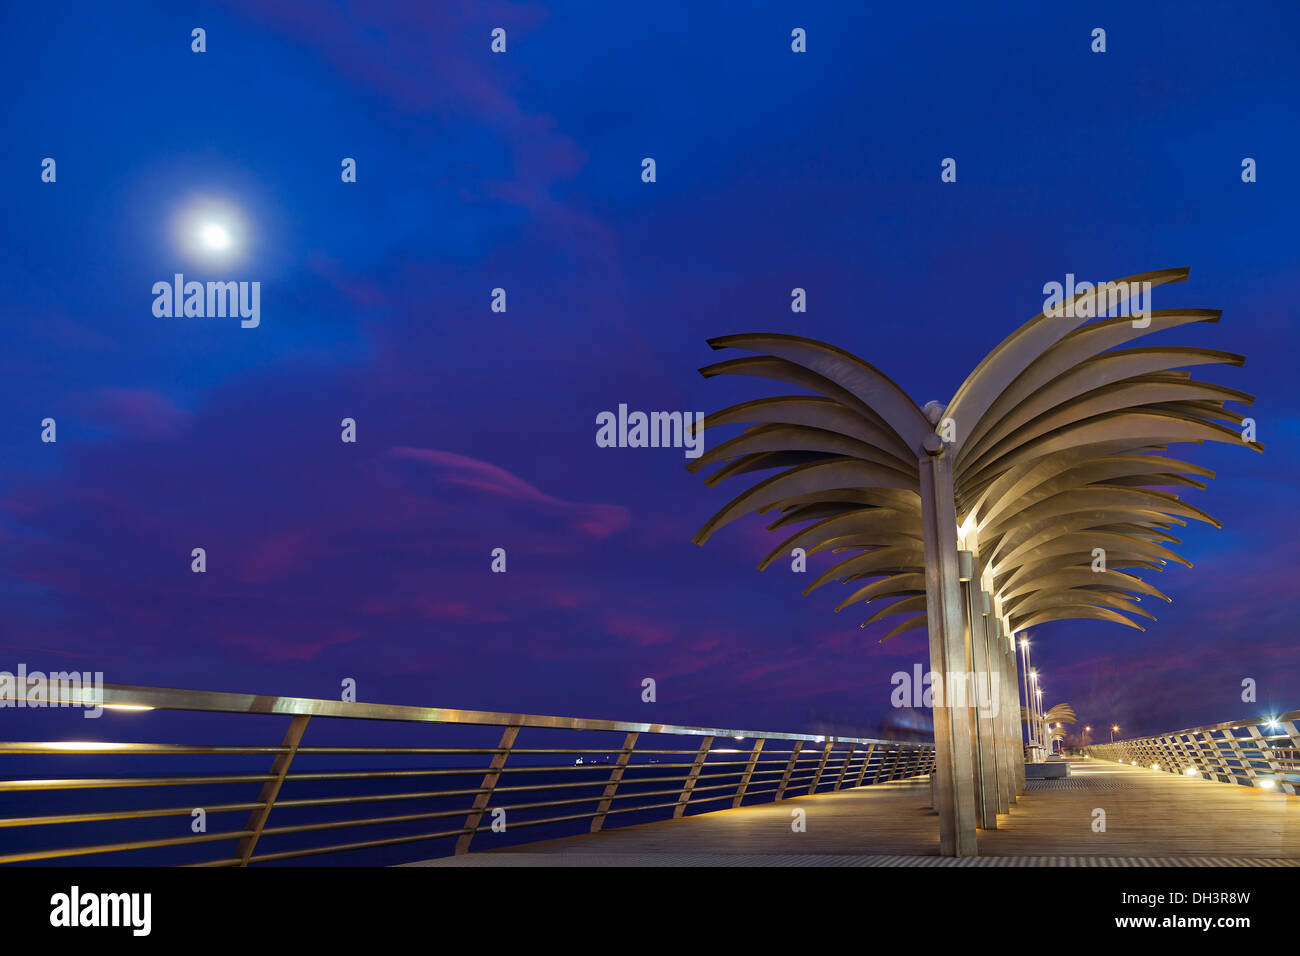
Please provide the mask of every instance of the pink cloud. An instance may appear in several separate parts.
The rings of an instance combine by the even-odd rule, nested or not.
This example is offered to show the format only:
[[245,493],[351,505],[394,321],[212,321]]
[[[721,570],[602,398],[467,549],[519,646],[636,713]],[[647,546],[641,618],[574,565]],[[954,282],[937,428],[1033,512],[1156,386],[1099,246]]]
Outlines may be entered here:
[[546,494],[534,486],[503,469],[490,463],[449,452],[423,448],[399,447],[391,451],[393,458],[420,462],[433,468],[436,483],[444,486],[465,489],[495,498],[543,507],[545,511],[565,518],[573,532],[595,539],[603,539],[627,528],[631,524],[630,514],[626,508],[614,505],[570,503]]
[[189,421],[189,413],[175,405],[170,399],[158,392],[147,389],[105,388],[97,391],[89,402],[87,413],[98,423],[111,429],[124,431],[136,437],[154,439],[175,437]]
[[290,571],[299,566],[307,550],[307,538],[305,534],[291,532],[274,535],[261,541],[256,548],[242,563],[243,570],[242,579],[248,582],[262,582]]
[[310,661],[327,648],[352,642],[364,636],[360,631],[343,631],[317,639],[301,637],[291,639],[279,634],[273,639],[243,632],[228,634],[221,638],[222,644],[239,649],[269,663],[305,662]]
[[674,632],[667,627],[652,621],[624,616],[608,616],[601,624],[611,634],[623,641],[644,647],[671,643],[674,639]]

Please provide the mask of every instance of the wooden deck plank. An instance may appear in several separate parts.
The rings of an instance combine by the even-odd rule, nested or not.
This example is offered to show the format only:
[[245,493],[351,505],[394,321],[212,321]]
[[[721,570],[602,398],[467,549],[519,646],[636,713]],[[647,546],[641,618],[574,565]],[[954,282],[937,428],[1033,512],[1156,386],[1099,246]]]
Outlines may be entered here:
[[[1095,760],[1072,760],[1070,777],[1064,784],[1044,783],[1023,795],[1008,814],[998,814],[999,829],[979,832],[980,856],[1021,857],[1073,856],[1119,858],[1194,857],[1273,859],[1300,859],[1300,797]],[[681,819],[606,830],[594,834],[537,842],[476,856],[507,854],[580,854],[591,859],[656,855],[724,854],[827,857],[872,855],[937,856],[938,817],[930,807],[928,777],[689,816]],[[795,832],[791,825],[796,808],[806,812],[806,832]],[[1105,812],[1105,831],[1094,830],[1097,809]]]

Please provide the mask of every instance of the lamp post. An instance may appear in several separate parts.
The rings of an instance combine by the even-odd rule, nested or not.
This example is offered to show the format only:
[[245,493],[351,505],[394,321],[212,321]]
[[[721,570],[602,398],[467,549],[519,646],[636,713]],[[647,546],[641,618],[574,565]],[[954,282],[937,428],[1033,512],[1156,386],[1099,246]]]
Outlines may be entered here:
[[1114,735],[1120,728],[1116,725],[1111,726],[1110,741],[1113,745],[1114,741]]
[[1036,721],[1036,725],[1040,757],[1044,756],[1043,751],[1047,750],[1047,730],[1042,707],[1042,701],[1043,689],[1040,682],[1036,679],[1035,683]]
[[1031,670],[1029,675],[1030,681],[1028,699],[1028,717],[1027,722],[1029,726],[1030,746],[1033,753],[1033,762],[1041,762],[1044,743],[1044,731],[1042,719],[1042,690],[1040,676],[1036,670]]
[[1027,715],[1026,722],[1030,748],[1036,748],[1038,735],[1037,720],[1037,710],[1035,692],[1037,685],[1037,676],[1036,671],[1031,670],[1028,675],[1029,682],[1026,697],[1026,707]]
[[[1024,695],[1026,715],[1030,713],[1031,708],[1029,686],[1029,642],[1025,639],[1021,639],[1020,644],[1022,662],[1022,676],[1024,687]],[[1026,736],[1030,738],[1028,743],[1032,744],[1032,727],[1026,719],[1025,723]]]

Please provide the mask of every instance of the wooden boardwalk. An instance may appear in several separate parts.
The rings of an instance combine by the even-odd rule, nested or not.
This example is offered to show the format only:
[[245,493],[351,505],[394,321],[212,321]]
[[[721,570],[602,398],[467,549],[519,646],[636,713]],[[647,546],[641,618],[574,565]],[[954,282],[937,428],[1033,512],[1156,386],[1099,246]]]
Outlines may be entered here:
[[[1232,863],[1275,865],[1300,864],[1300,797],[1095,760],[1071,760],[1071,777],[1057,781],[1033,781],[1009,814],[999,815],[999,829],[978,832],[981,864],[1070,863],[1088,865]],[[939,863],[937,816],[931,808],[928,777],[733,809],[416,864],[441,866],[522,865],[879,865],[887,863]],[[806,812],[806,832],[795,832],[791,825],[796,808]],[[1097,810],[1105,811],[1105,831],[1094,830]]]

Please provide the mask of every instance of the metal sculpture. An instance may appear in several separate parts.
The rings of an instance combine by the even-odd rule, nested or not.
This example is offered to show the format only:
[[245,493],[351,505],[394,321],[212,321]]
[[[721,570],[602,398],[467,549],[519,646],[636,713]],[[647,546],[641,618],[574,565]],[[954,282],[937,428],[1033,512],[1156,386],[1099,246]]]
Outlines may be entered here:
[[[1158,345],[1121,348],[1137,338],[1194,323],[1217,322],[1220,311],[1195,309],[1155,310],[1142,316],[1094,317],[1121,305],[1134,291],[1186,280],[1187,268],[1129,276],[1084,292],[1017,329],[980,362],[944,409],[933,403],[923,411],[885,374],[850,352],[804,337],[768,333],[731,335],[709,340],[710,347],[757,353],[702,368],[703,376],[742,375],[772,379],[808,392],[747,401],[705,417],[703,427],[749,426],[691,462],[691,472],[720,464],[705,483],[777,470],[727,503],[693,538],[701,545],[723,526],[751,513],[774,514],[769,531],[794,531],[759,563],[760,570],[795,549],[848,555],[810,582],[805,594],[834,581],[854,588],[835,609],[888,600],[862,624],[906,614],[882,639],[928,626],[933,673],[999,674],[1002,689],[1017,687],[1012,635],[1029,627],[1065,619],[1099,619],[1137,628],[1142,597],[1170,599],[1131,572],[1161,569],[1170,562],[1191,564],[1166,546],[1179,543],[1170,530],[1191,520],[1219,523],[1164,488],[1203,485],[1213,472],[1165,455],[1170,444],[1212,441],[1263,447],[1242,437],[1242,416],[1226,403],[1252,404],[1252,395],[1190,378],[1191,366],[1244,363],[1244,356],[1208,349]],[[942,853],[975,853],[973,805],[978,797],[980,826],[995,826],[996,813],[1024,787],[1016,720],[1003,717],[984,724],[965,707],[934,708]],[[979,769],[980,794],[964,782]]]

